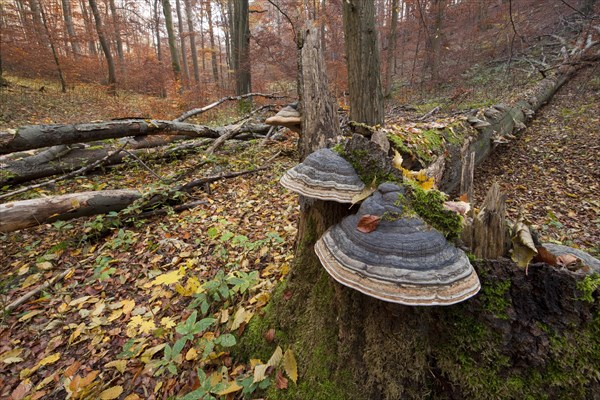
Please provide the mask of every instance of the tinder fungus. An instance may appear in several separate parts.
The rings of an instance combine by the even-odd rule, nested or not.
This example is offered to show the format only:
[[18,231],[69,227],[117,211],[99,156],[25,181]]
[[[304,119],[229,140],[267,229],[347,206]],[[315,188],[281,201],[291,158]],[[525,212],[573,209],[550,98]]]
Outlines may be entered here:
[[287,171],[280,180],[281,184],[288,189],[307,197],[316,199],[346,203],[352,203],[353,198],[362,192],[365,186],[350,163],[332,150],[324,148],[320,149],[306,157],[302,163]]
[[[357,214],[346,217],[338,224],[330,228],[316,243],[315,250],[324,267],[333,278],[342,284],[381,300],[408,305],[449,305],[463,301],[475,295],[480,289],[479,280],[465,253],[447,241],[445,237],[403,206],[403,189],[390,183],[381,184],[377,191],[361,205]],[[379,224],[370,229],[361,229],[361,220],[371,220],[379,218]]]
[[279,126],[283,126],[289,129],[298,133],[301,133],[301,115],[299,111],[293,106],[289,105],[280,110],[277,114],[273,116],[266,119],[265,122],[268,125]]

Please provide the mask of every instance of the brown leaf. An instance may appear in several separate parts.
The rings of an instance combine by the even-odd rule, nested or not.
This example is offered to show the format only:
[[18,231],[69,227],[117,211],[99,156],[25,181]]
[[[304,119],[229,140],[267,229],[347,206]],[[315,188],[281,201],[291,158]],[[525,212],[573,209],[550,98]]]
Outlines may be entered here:
[[267,342],[271,343],[274,341],[275,335],[276,332],[274,328],[270,328],[264,335],[264,337]]
[[65,369],[64,376],[69,378],[73,376],[77,371],[81,365],[82,364],[78,361],[74,361],[66,370]]
[[360,218],[357,225],[357,229],[361,232],[366,233],[370,233],[376,229],[381,219],[381,217],[373,215],[366,214]]
[[276,387],[281,390],[289,388],[288,387],[288,379],[284,377],[281,371],[278,371],[275,379],[276,383]]
[[555,257],[552,253],[550,253],[544,246],[537,247],[538,254],[534,257],[534,261],[539,262],[543,262],[550,265],[555,266],[557,265],[556,255]]
[[25,379],[27,380],[22,381],[14,390],[11,395],[10,399],[13,400],[21,400],[31,389],[33,385],[29,379]]
[[471,208],[471,207],[470,203],[462,201],[447,201],[443,203],[443,207],[448,210],[452,211],[460,215],[466,215]]
[[566,253],[556,257],[556,264],[561,266],[566,267],[571,264],[573,264],[579,261],[579,258],[578,258],[572,254],[568,253]]

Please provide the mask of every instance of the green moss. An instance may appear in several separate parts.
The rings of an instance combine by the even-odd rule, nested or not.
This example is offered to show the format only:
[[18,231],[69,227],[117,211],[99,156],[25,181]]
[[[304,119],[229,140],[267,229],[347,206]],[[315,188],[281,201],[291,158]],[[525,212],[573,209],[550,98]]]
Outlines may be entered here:
[[586,302],[593,303],[594,299],[593,295],[595,291],[597,291],[600,286],[600,274],[595,273],[587,276],[585,278],[577,283],[577,289],[582,292],[581,296],[578,299]]
[[406,195],[410,203],[410,207],[424,220],[436,229],[444,234],[448,238],[455,238],[459,236],[462,228],[462,217],[455,213],[444,208],[443,204],[446,199],[446,194],[437,190],[433,189],[426,191],[413,182],[406,181],[407,193]]
[[508,294],[511,286],[511,280],[506,280],[504,281],[490,282],[483,285],[481,289],[481,295],[484,300],[485,309],[493,314],[498,318],[503,319],[508,319],[507,309],[511,305]]
[[375,187],[382,183],[386,182],[401,183],[398,178],[394,173],[381,171],[379,166],[375,164],[377,161],[371,158],[366,150],[355,150],[349,155],[344,149],[341,154],[352,166],[363,182],[367,185],[374,185]]

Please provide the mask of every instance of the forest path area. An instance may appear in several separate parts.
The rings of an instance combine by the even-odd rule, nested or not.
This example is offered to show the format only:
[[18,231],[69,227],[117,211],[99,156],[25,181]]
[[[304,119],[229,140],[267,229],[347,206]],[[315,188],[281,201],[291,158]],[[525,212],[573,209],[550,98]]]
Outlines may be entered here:
[[574,79],[561,88],[549,104],[542,108],[528,127],[518,135],[518,139],[507,144],[501,144],[487,160],[475,170],[474,195],[474,204],[480,207],[492,182],[497,179],[507,197],[507,208],[510,219],[516,219],[521,210],[526,221],[536,228],[542,241],[553,241],[587,250],[594,254],[600,254],[600,68],[596,66],[582,72]]

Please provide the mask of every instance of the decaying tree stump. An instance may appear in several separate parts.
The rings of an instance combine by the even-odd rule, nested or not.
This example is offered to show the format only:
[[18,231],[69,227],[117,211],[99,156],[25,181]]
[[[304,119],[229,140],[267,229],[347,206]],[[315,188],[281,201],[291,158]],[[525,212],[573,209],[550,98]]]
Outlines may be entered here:
[[481,210],[473,219],[472,242],[472,251],[476,257],[486,259],[497,259],[505,255],[507,251],[506,220],[506,209],[505,202],[506,196],[500,192],[500,188],[498,183],[494,182],[488,192]]

